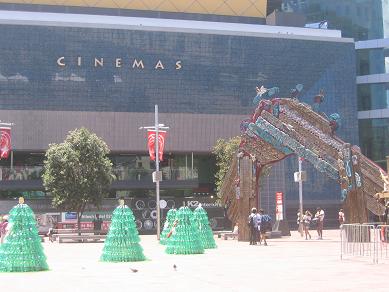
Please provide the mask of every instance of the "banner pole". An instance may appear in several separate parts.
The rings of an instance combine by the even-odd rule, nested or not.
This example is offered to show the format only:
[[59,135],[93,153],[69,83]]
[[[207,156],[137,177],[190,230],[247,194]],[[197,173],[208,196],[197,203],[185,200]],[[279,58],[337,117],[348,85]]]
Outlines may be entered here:
[[302,158],[300,157],[298,157],[298,166],[300,177],[298,184],[299,182],[299,206],[300,214],[299,227],[301,231],[301,236],[303,236],[303,221],[302,223],[303,215],[303,184],[301,175],[302,171]]
[[[158,110],[158,105],[155,105],[155,129],[156,133],[155,138],[155,154],[156,172],[156,176],[158,176],[159,170],[159,131]],[[157,240],[160,240],[160,194],[160,190],[159,179],[156,179],[156,200],[157,220]]]
[[[162,179],[162,173],[160,173],[159,163],[160,161],[159,152],[161,149],[161,158],[163,153],[166,131],[164,131],[170,128],[163,124],[159,124],[158,115],[158,105],[155,105],[155,122],[154,126],[139,127],[140,130],[145,129],[149,131],[147,136],[148,138],[148,147],[150,155],[150,159],[155,160],[156,170],[153,174],[153,180],[156,184],[156,200],[157,222],[157,240],[161,239],[160,238],[161,228],[161,219],[160,196],[160,182]],[[161,134],[161,146],[159,144],[160,132]],[[155,136],[153,135],[155,130]],[[153,151],[154,150],[154,158],[153,155]],[[151,144],[154,143],[154,146]]]
[[10,161],[11,159],[10,164],[11,171],[13,171],[13,161],[14,159],[13,150],[11,150],[11,158]]

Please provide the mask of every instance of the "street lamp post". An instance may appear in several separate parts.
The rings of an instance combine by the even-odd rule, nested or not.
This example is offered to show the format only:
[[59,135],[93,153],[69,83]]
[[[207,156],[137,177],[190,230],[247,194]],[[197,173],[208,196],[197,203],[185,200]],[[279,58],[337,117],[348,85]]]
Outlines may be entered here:
[[138,128],[140,129],[144,129],[153,130],[155,131],[155,144],[154,142],[155,150],[155,155],[156,171],[153,177],[156,183],[156,199],[157,221],[157,240],[159,240],[161,231],[160,229],[161,225],[160,210],[160,181],[162,177],[159,172],[159,131],[162,130],[166,130],[170,128],[168,127],[163,124],[159,124],[158,117],[158,105],[155,105],[155,122],[154,126],[142,127]]
[[158,105],[155,105],[155,133],[156,131],[155,140],[155,151],[156,175],[155,174],[156,180],[156,195],[157,221],[157,240],[160,240],[160,189],[159,168],[159,133],[158,112]]
[[299,183],[299,214],[298,218],[299,224],[299,230],[301,234],[302,237],[303,235],[303,187],[303,182],[306,181],[306,172],[302,170],[302,161],[305,160],[301,157],[298,157],[298,172],[294,172],[294,180]]

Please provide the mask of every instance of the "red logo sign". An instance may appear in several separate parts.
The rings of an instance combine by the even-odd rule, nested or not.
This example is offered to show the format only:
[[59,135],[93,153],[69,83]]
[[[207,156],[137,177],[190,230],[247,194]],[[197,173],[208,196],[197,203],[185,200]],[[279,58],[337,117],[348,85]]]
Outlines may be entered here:
[[0,147],[0,159],[4,158],[7,159],[11,150],[11,128],[5,127],[1,127],[0,130],[1,134]]
[[[156,132],[154,131],[148,130],[148,147],[150,158],[151,160],[155,160],[155,144]],[[166,135],[166,131],[159,131],[158,136],[158,144],[159,160],[162,161],[163,159],[163,153]]]

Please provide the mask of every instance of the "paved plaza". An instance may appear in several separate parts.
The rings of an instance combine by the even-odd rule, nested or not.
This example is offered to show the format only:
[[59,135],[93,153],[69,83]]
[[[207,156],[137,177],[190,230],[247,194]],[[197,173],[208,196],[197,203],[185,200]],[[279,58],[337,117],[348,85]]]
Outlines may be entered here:
[[[251,246],[247,243],[216,238],[218,249],[208,250],[202,255],[168,255],[164,253],[164,247],[157,243],[154,236],[141,236],[141,243],[149,260],[143,262],[127,263],[103,263],[98,261],[103,247],[103,243],[43,243],[51,271],[31,273],[0,273],[0,287],[2,291],[30,291],[34,292],[47,291],[72,291],[138,291],[179,292],[232,291],[260,291],[266,288],[271,292],[280,291],[389,291],[389,285],[387,280],[389,265],[382,263],[374,265],[371,261],[354,259],[340,260],[339,230],[333,230],[324,232],[324,240],[315,240],[305,241],[294,231],[291,237],[269,240],[269,246]],[[172,268],[175,264],[177,269]]]

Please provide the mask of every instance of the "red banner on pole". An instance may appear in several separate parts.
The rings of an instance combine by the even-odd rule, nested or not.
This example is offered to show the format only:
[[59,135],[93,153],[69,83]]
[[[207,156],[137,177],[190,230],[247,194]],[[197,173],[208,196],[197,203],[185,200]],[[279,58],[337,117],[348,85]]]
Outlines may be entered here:
[[[151,160],[155,160],[155,142],[156,132],[154,131],[148,130],[148,147],[150,158]],[[159,131],[158,135],[159,137],[158,142],[159,142],[158,146],[159,156],[159,160],[162,161],[163,161],[163,153],[166,135],[166,131]]]
[[276,192],[276,220],[278,221],[283,220],[283,193],[281,192]]
[[11,128],[7,127],[0,127],[1,136],[0,145],[0,159],[4,158],[7,159],[11,150]]

